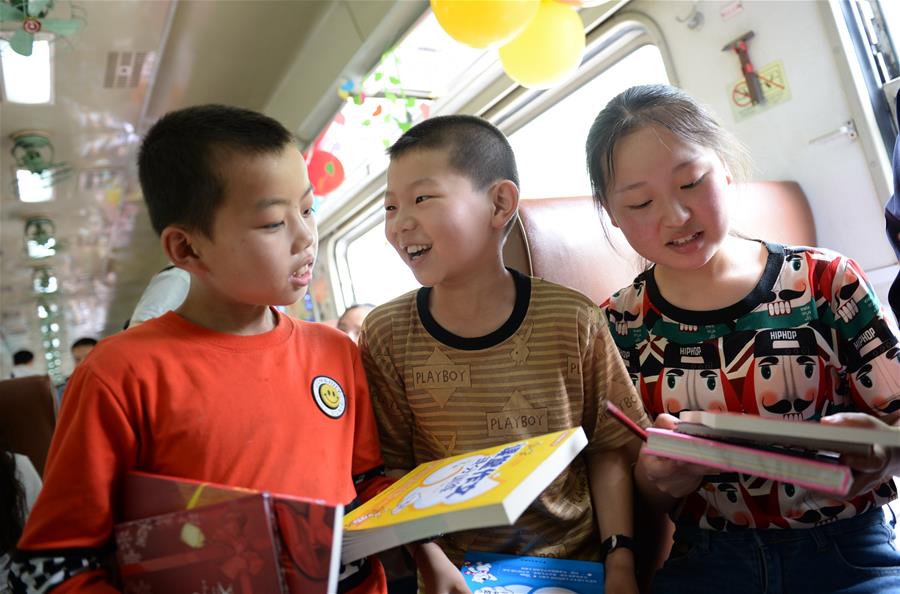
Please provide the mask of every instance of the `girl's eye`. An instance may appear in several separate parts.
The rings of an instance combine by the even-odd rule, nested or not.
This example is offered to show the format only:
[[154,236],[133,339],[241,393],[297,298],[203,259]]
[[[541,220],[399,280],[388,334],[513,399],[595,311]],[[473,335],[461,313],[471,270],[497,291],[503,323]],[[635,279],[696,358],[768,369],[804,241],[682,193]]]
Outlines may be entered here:
[[639,204],[631,205],[628,207],[633,210],[638,210],[643,209],[650,205],[652,201],[648,200]]
[[691,189],[699,185],[704,181],[708,174],[705,173],[692,182],[688,184],[681,186],[681,190],[686,190]]
[[277,223],[268,224],[263,226],[264,229],[273,230],[277,229],[283,226],[285,221],[281,221]]
[[416,196],[415,201],[416,205],[417,204],[431,197],[427,195],[422,195],[420,196]]
[[313,215],[317,212],[315,208],[311,207],[309,208],[301,211],[302,216],[306,218],[307,218]]
[[384,209],[387,212],[391,212],[396,210],[396,206],[392,205],[386,205],[385,204]]

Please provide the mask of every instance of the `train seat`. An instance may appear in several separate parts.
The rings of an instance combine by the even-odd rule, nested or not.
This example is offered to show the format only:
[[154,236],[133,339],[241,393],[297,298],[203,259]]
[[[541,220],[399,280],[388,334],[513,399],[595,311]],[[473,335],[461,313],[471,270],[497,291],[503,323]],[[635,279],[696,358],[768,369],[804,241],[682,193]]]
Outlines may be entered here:
[[[596,303],[602,303],[615,291],[629,284],[644,266],[642,259],[630,248],[621,232],[610,224],[604,213],[601,217],[589,196],[521,200],[519,208],[519,220],[507,240],[503,251],[506,265],[533,276],[540,277],[579,290]],[[764,181],[739,184],[737,199],[732,215],[732,228],[746,236],[795,245],[816,245],[816,232],[811,210],[804,193],[795,181]],[[674,527],[668,517],[648,514],[646,505],[635,500],[636,567],[641,591],[646,592],[653,574],[668,556]]]
[[[590,196],[520,200],[519,221],[510,234],[504,248],[504,257],[506,265],[525,273],[577,289],[600,304],[615,291],[629,284],[643,267],[642,259],[630,248],[620,231],[611,225],[605,214],[600,216]],[[816,245],[816,232],[811,210],[805,195],[797,183],[790,181],[763,181],[739,184],[732,220],[732,228],[747,236],[796,245]]]
[[0,381],[0,434],[6,445],[14,451],[28,457],[37,471],[42,476],[57,416],[57,402],[54,390],[49,377],[45,375],[38,375]]

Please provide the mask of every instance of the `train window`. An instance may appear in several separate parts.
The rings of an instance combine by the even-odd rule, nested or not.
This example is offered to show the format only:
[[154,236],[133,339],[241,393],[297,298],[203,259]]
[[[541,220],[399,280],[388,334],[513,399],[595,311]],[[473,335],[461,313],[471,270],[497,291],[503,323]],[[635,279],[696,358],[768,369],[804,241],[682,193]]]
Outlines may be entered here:
[[851,37],[852,50],[862,68],[861,75],[870,100],[876,124],[886,151],[891,152],[894,143],[896,118],[894,100],[900,86],[900,56],[893,41],[900,33],[900,9],[894,1],[874,0],[852,0],[839,3],[844,22]]
[[344,246],[344,259],[348,278],[342,279],[350,282],[342,282],[344,307],[357,303],[381,304],[419,286],[412,273],[386,239],[383,224],[383,212],[379,211],[365,231],[360,235],[346,242]]
[[[669,79],[660,51],[656,46],[648,44],[634,50],[510,135],[509,140],[515,152],[519,171],[522,196],[527,198],[589,195],[591,191],[584,158],[584,149],[587,133],[600,106],[604,105],[618,93],[634,85],[656,83],[668,83]],[[552,146],[548,146],[546,139],[552,139]]]
[[900,67],[895,47],[892,41],[900,32],[900,11],[895,2],[881,2],[877,0],[857,0],[856,5],[861,18],[866,39],[869,45],[876,71],[882,84],[900,76]]
[[[482,77],[488,78],[497,61],[495,52],[470,48],[453,40],[439,25],[433,13],[429,11],[391,51],[385,53],[376,68],[357,86],[350,82],[341,92],[346,95],[346,104],[314,143],[313,149],[332,153],[341,162],[346,178],[341,186],[324,199],[320,213],[323,220],[341,218],[333,214],[349,203],[363,202],[369,208],[364,213],[346,219],[334,233],[335,240],[328,245],[333,249],[335,269],[330,277],[339,281],[335,291],[337,314],[352,303],[382,303],[418,285],[412,274],[384,237],[381,198],[383,177],[388,161],[384,149],[414,124],[471,92],[467,88],[483,86]],[[329,233],[327,226],[322,229],[323,237]]]
[[[877,55],[881,55],[880,65],[887,75],[883,80],[883,88],[890,107],[892,111],[896,108],[894,99],[900,87],[900,56],[897,52],[897,46],[893,40],[900,40],[900,4],[893,2],[880,2],[876,5],[879,10],[878,15],[883,25],[881,33],[882,42],[873,49]],[[896,113],[891,121],[896,122]]]
[[314,155],[317,150],[327,152],[333,168],[339,164],[344,176],[342,184],[334,175],[329,177],[339,186],[319,188],[319,194],[329,194],[323,202],[322,216],[326,216],[341,203],[357,194],[363,184],[387,168],[386,150],[406,129],[429,116],[441,100],[454,93],[470,79],[472,74],[495,60],[490,51],[471,48],[455,41],[441,28],[433,14],[429,10],[396,47],[386,52],[370,74],[361,81],[346,80],[338,93],[345,98],[345,104],[315,141],[307,158],[310,163],[311,175],[316,176],[318,170]]
[[[523,197],[590,194],[590,188],[583,157],[586,134],[598,109],[616,94],[633,85],[672,81],[653,26],[632,15],[596,27],[590,32],[584,60],[578,72],[563,85],[548,91],[535,91],[513,85],[491,66],[491,53],[465,56],[455,64],[475,59],[478,66],[476,75],[458,77],[465,87],[447,86],[444,99],[435,101],[431,113],[476,113],[495,123],[508,134],[518,161]],[[349,203],[361,206],[355,216],[345,217],[338,228],[323,230],[323,235],[331,234],[334,259],[333,275],[338,312],[353,302],[382,303],[418,286],[411,273],[384,237],[381,200],[386,162],[380,161],[362,187],[352,188],[330,207],[347,209]],[[429,15],[422,26],[434,26],[433,16]],[[446,35],[437,27],[431,35]],[[546,138],[553,138],[553,147],[548,147]]]

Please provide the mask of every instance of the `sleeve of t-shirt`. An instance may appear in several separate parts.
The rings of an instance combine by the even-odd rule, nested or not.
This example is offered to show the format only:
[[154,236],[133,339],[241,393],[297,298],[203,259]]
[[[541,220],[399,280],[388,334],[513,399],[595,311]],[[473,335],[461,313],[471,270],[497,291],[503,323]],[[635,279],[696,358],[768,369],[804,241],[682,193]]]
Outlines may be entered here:
[[141,296],[130,318],[129,326],[134,325],[158,317],[167,312],[178,308],[186,297],[190,287],[190,274],[184,270],[173,266],[165,269],[153,277]]
[[372,395],[372,403],[378,425],[382,454],[388,472],[395,470],[408,471],[416,466],[412,444],[413,439],[412,416],[406,397],[404,384],[395,366],[388,344],[390,340],[377,325],[370,324],[370,320],[379,320],[377,308],[367,318],[361,331],[359,343],[366,375]]
[[43,487],[27,521],[9,570],[14,592],[44,592],[52,588],[55,594],[74,592],[117,592],[107,582],[101,563],[111,550],[113,518],[113,496],[125,471],[136,466],[137,439],[132,427],[138,421],[130,416],[112,391],[86,364],[77,368],[70,381],[70,385],[51,444],[45,469]]
[[642,427],[648,426],[650,422],[609,331],[599,307],[591,306],[582,312],[581,331],[585,337],[582,362],[584,388],[585,392],[584,428],[589,440],[585,452],[589,454],[599,451],[618,448],[635,437],[613,417],[606,412],[606,404],[609,400]]
[[831,262],[822,277],[823,290],[830,298],[830,308],[839,339],[839,354],[842,364],[846,366],[850,393],[854,403],[863,411],[879,416],[886,416],[900,409],[900,397],[897,393],[896,387],[900,373],[900,332],[895,322],[886,315],[872,286],[857,263],[847,257],[838,257]]
[[363,366],[357,350],[353,348],[354,366],[355,424],[353,451],[353,466],[352,471],[354,483],[360,500],[364,502],[370,499],[393,482],[385,476],[376,424],[372,408],[369,391]]

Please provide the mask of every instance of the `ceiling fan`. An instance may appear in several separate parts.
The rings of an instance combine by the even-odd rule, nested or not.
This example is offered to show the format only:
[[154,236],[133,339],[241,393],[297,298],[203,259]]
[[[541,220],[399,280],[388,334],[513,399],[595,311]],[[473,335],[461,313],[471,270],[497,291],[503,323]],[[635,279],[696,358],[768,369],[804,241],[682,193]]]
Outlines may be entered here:
[[33,130],[23,130],[10,134],[14,144],[11,152],[18,169],[27,171],[39,178],[41,183],[46,187],[52,186],[69,177],[74,170],[68,162],[53,162],[54,152],[53,146],[45,133]]
[[[17,53],[27,57],[31,55],[35,34],[44,31],[61,36],[68,36],[78,31],[83,26],[83,19],[79,18],[60,19],[56,18],[45,18],[54,6],[56,0],[0,0],[0,21],[4,22],[21,23],[9,39],[10,48]],[[75,18],[76,8],[70,5],[71,14]]]

